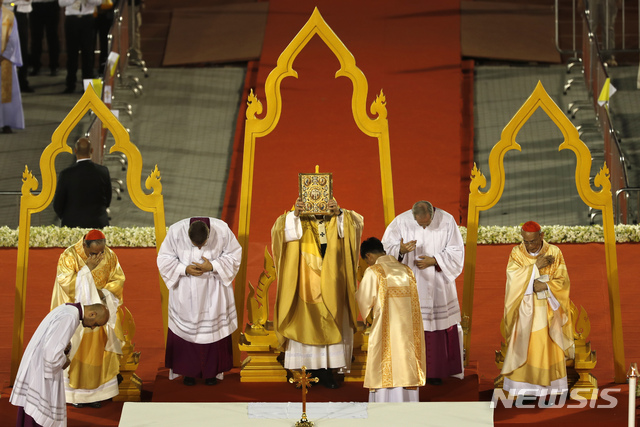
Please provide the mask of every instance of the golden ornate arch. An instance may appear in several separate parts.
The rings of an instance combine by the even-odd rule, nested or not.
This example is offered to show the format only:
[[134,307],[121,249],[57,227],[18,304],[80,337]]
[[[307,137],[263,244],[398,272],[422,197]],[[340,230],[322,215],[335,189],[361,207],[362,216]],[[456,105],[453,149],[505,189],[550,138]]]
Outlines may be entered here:
[[[43,210],[52,202],[57,184],[57,177],[55,169],[55,157],[62,152],[73,153],[67,142],[70,133],[90,109],[100,119],[104,127],[112,133],[115,143],[110,152],[120,151],[126,155],[128,160],[128,167],[126,179],[130,197],[134,204],[142,210],[153,213],[157,248],[159,248],[166,235],[166,230],[162,189],[157,165],[145,182],[145,188],[154,190],[148,195],[142,190],[140,183],[143,161],[140,153],[136,146],[131,142],[127,131],[96,94],[92,87],[88,87],[78,102],[53,133],[51,142],[44,150],[40,159],[40,168],[42,175],[42,187],[39,195],[32,194],[38,187],[38,182],[26,165],[23,174],[20,207],[18,247],[16,274],[14,321],[11,367],[11,383],[13,384],[23,352],[24,319],[25,313],[31,215]],[[160,290],[162,295],[163,319],[165,334],[167,327],[167,307],[168,291],[160,277]]]
[[[242,178],[240,204],[238,239],[243,249],[241,266],[235,282],[235,300],[239,318],[243,319],[244,313],[245,289],[247,285],[246,276],[250,223],[255,147],[256,139],[267,135],[274,130],[278,123],[282,109],[282,98],[280,88],[282,80],[287,77],[299,77],[292,66],[297,56],[312,38],[316,35],[322,39],[339,61],[340,69],[336,72],[335,77],[348,77],[353,83],[352,104],[352,115],[359,129],[368,136],[377,138],[378,142],[385,225],[389,224],[395,216],[394,205],[386,101],[382,89],[368,110],[376,118],[371,118],[367,113],[366,103],[368,92],[368,85],[365,75],[356,65],[355,58],[324,20],[316,7],[309,19],[278,58],[276,67],[271,71],[265,82],[265,95],[268,108],[264,118],[256,118],[263,110],[262,104],[252,91],[248,98],[248,106],[246,113]],[[240,360],[236,345],[234,348],[234,362],[237,366]],[[239,330],[234,335],[234,343],[238,344]]]
[[589,182],[592,161],[589,149],[580,139],[578,131],[562,111],[549,96],[539,81],[536,87],[530,96],[503,130],[500,139],[492,149],[489,158],[489,166],[492,186],[485,193],[479,190],[487,185],[485,177],[475,165],[471,173],[468,215],[463,299],[462,310],[464,335],[465,363],[469,361],[474,288],[479,212],[490,209],[499,201],[504,189],[505,174],[503,161],[506,152],[513,149],[521,151],[521,147],[516,141],[516,135],[537,109],[541,108],[558,127],[564,139],[558,150],[569,149],[575,153],[577,160],[575,175],[576,187],[581,198],[588,206],[602,211],[610,313],[613,343],[615,381],[619,383],[626,381],[626,376],[620,305],[612,198],[609,171],[605,163],[595,178],[594,183],[600,190],[594,192]]

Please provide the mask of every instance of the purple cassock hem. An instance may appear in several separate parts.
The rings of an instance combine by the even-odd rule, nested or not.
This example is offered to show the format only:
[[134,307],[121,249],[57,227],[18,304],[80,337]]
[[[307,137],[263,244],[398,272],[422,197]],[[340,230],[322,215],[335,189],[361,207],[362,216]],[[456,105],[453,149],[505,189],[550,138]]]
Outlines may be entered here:
[[429,331],[425,331],[426,360],[427,378],[444,378],[453,375],[460,374],[462,371],[459,336],[457,324],[445,330]]
[[19,406],[17,416],[16,427],[41,427],[43,426],[37,423],[36,423],[34,419],[30,416],[26,414],[23,407]]
[[216,342],[208,344],[198,344],[189,342],[181,338],[175,334],[169,329],[167,335],[167,341],[165,357],[165,367],[172,369],[175,374],[197,378],[213,378],[218,374],[230,370],[233,366],[232,340],[230,335]]

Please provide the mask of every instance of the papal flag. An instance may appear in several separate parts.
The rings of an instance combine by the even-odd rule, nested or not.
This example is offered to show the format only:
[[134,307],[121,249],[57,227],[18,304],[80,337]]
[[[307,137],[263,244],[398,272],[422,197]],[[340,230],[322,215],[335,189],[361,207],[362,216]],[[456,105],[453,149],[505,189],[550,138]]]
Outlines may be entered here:
[[603,107],[606,103],[608,107],[608,105],[610,98],[617,90],[610,82],[610,78],[607,78],[604,84],[598,99],[598,104]]

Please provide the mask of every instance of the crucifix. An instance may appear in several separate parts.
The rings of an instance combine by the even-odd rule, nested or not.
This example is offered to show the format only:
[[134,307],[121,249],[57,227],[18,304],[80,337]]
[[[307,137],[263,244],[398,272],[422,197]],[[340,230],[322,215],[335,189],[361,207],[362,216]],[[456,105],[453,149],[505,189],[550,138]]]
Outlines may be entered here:
[[312,373],[306,373],[306,367],[302,366],[301,372],[293,371],[293,378],[288,379],[290,383],[296,383],[296,386],[300,386],[302,390],[302,416],[300,421],[296,422],[295,427],[311,427],[315,424],[312,422],[307,420],[306,411],[306,395],[308,391],[307,387],[311,387],[312,383],[316,383],[320,380],[317,377],[311,378]]

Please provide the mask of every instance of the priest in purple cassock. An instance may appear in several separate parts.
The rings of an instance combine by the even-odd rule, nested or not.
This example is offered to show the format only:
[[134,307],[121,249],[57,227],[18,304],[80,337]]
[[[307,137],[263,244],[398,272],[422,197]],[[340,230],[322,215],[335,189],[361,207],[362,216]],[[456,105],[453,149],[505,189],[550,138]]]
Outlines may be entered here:
[[18,81],[17,68],[23,65],[18,32],[17,23],[13,12],[6,7],[2,5],[0,15],[1,28],[0,33],[0,125],[3,133],[11,133],[11,128],[24,129],[24,117],[23,113],[20,89]]
[[182,219],[170,227],[158,253],[157,264],[161,275],[169,291],[169,319],[165,360],[165,366],[170,368],[170,380],[182,375],[184,385],[196,385],[196,378],[204,378],[207,385],[214,385],[223,372],[231,369],[233,365],[231,334],[236,330],[238,324],[232,283],[240,267],[242,249],[233,233],[225,222],[214,218],[203,217]]

